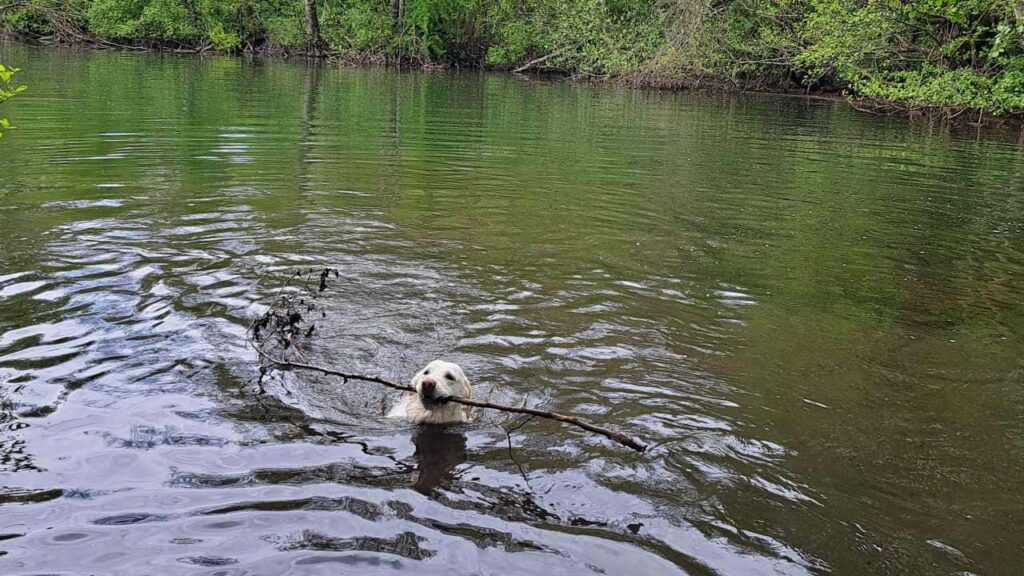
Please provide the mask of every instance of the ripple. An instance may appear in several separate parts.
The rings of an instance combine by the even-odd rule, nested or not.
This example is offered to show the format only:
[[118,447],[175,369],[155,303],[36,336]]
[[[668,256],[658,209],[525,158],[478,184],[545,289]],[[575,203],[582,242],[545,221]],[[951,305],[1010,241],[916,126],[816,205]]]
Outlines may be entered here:
[[[197,60],[126,54],[64,54],[30,51],[23,56],[44,98],[14,103],[31,129],[3,152],[19,172],[0,186],[0,462],[4,573],[170,573],[190,570],[224,574],[363,571],[657,574],[802,574],[878,570],[900,573],[1012,573],[1018,551],[1003,537],[1020,525],[1014,492],[1003,489],[1020,467],[1020,272],[1024,269],[1018,145],[973,134],[943,134],[845,113],[831,104],[744,96],[726,98],[616,90],[470,74],[396,74],[227,59]],[[380,389],[295,373],[259,374],[244,332],[291,269],[324,265],[338,268],[341,277],[316,298],[323,316],[305,355],[403,382],[423,363],[442,356],[465,365],[479,397],[575,414],[652,442],[648,453],[636,456],[575,428],[535,420],[507,434],[504,415],[481,413],[473,425],[441,430],[414,428],[379,418],[391,395]],[[87,89],[98,73],[111,82],[102,93]]]
[[129,513],[100,518],[93,521],[95,525],[114,526],[131,525],[144,523],[157,522],[166,522],[168,517],[160,515],[145,513]]
[[238,563],[238,560],[233,558],[209,556],[199,556],[197,557],[183,557],[176,559],[181,563],[205,567],[217,567],[226,566]]
[[9,284],[0,289],[0,298],[10,298],[19,295],[35,291],[42,287],[47,286],[47,282],[43,281],[33,281],[29,282],[22,282]]
[[[421,560],[433,557],[435,552],[420,546],[426,540],[411,532],[405,532],[389,538],[383,538],[370,536],[350,538],[331,537],[312,531],[304,531],[299,534],[282,538],[269,538],[268,541],[283,551],[307,550],[341,552],[364,551],[395,555],[415,560]],[[375,556],[360,561],[358,556],[345,559],[335,558],[334,561],[350,564],[370,563],[377,564],[381,560]]]

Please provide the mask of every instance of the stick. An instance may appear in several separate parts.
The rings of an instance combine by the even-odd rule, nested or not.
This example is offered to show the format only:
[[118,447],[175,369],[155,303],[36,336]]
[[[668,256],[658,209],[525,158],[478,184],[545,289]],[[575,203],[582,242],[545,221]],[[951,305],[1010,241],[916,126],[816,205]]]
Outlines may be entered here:
[[517,74],[529,69],[535,65],[543,62],[547,60],[560,54],[565,50],[561,50],[554,52],[550,53],[545,56],[534,59],[519,67],[512,71]]
[[[445,399],[459,404],[480,408],[485,408],[545,418],[576,426],[590,432],[602,435],[620,444],[642,453],[647,450],[648,446],[638,440],[618,432],[597,426],[577,417],[525,407],[520,408],[483,401],[479,401],[466,398],[452,396]],[[394,383],[380,377],[342,372],[327,367],[310,364],[287,361],[275,358],[271,356],[254,346],[258,354],[272,364],[283,369],[298,369],[318,372],[328,375],[342,378],[346,382],[350,380],[357,380],[377,383],[393,389],[415,393],[415,389],[411,386]]]
[[576,45],[569,47],[565,47],[554,51],[544,56],[532,60],[513,70],[513,73],[517,74],[529,69],[536,65],[544,62],[552,58],[560,55],[568,50],[577,48],[580,44],[578,42]]

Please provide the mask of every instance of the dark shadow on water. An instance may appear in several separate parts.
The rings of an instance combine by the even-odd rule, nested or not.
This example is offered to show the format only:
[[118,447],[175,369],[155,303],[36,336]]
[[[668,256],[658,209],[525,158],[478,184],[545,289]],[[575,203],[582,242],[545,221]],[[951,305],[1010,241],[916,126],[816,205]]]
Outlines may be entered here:
[[450,488],[455,469],[467,459],[466,436],[452,427],[437,425],[422,425],[414,433],[412,439],[415,449],[414,457],[416,462],[417,473],[413,488],[419,492],[428,495],[438,488]]

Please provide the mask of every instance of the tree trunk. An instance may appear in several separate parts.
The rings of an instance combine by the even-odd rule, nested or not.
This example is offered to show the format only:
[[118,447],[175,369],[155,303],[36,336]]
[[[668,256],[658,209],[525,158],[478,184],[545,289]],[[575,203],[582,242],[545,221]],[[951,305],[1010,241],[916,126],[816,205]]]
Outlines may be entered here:
[[403,17],[403,0],[392,0],[391,5],[391,17],[393,25],[397,28],[400,22]]
[[315,56],[319,56],[323,54],[325,50],[325,45],[321,37],[318,17],[315,0],[304,0],[305,22],[307,34],[307,55]]

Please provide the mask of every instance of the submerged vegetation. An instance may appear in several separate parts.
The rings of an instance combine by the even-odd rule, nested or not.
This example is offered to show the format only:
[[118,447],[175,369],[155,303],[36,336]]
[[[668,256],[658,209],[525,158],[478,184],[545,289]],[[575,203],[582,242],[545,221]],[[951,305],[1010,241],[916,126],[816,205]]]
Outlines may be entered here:
[[538,69],[590,77],[618,77],[641,83],[668,86],[730,85],[747,89],[838,92],[901,109],[936,107],[1004,115],[1024,112],[1024,0],[300,0],[33,0],[0,6],[0,27],[24,37],[57,42],[92,42],[105,45],[203,51],[324,54],[370,62],[471,65],[521,70]]

